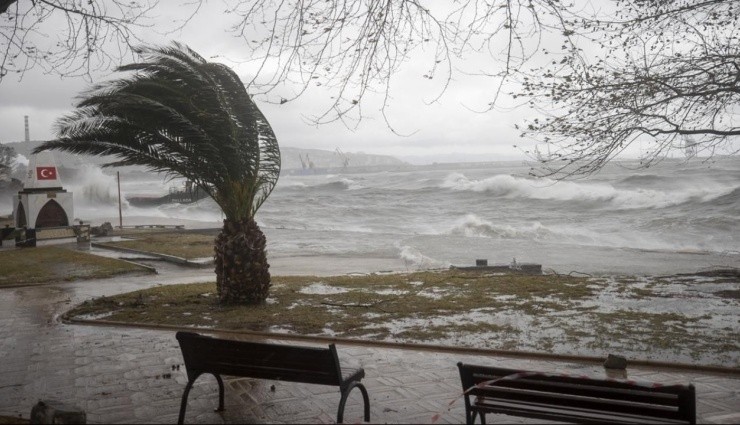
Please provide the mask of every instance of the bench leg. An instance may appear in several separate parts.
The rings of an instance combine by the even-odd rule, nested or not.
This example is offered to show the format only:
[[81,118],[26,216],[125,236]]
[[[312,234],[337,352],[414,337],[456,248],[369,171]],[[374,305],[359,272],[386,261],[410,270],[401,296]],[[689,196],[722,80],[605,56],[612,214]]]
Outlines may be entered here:
[[217,409],[214,411],[219,412],[220,412],[225,410],[224,405],[224,384],[220,375],[216,374],[214,374],[219,386],[219,405]]
[[481,413],[474,411],[470,412],[470,409],[466,409],[466,423],[469,424],[474,424],[477,416],[479,413],[480,415],[481,424],[484,425],[486,424],[485,418],[485,414],[481,412]]
[[361,391],[363,397],[364,409],[364,418],[365,422],[370,422],[370,408],[369,397],[366,389],[363,384],[357,381],[352,381],[346,388],[342,390],[342,393],[338,409],[337,418],[337,423],[343,423],[343,414],[347,399],[352,389],[356,387]]
[[194,382],[195,381],[189,381],[186,386],[182,397],[180,410],[179,413],[178,424],[180,425],[184,424],[184,420],[188,396]]
[[[186,410],[188,396],[191,389],[195,381],[200,375],[197,375],[194,380],[189,380],[186,386],[182,397],[181,404],[178,421],[180,425],[184,424],[184,418]],[[219,374],[214,374],[219,386],[219,407],[214,411],[219,412],[224,410],[224,384],[222,379]]]

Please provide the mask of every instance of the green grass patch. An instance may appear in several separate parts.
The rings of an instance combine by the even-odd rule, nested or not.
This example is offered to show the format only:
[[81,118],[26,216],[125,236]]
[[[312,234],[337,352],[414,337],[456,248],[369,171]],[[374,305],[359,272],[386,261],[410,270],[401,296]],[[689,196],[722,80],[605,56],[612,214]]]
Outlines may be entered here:
[[451,324],[435,323],[452,314],[477,310],[484,314],[505,309],[525,312],[540,309],[550,311],[564,309],[576,300],[592,295],[585,278],[517,275],[496,276],[456,271],[406,273],[404,274],[376,274],[364,276],[339,276],[331,277],[297,276],[273,277],[273,285],[268,303],[258,306],[221,306],[216,303],[216,289],[214,283],[165,286],[89,301],[73,309],[71,316],[104,316],[107,320],[240,330],[267,331],[277,330],[305,334],[331,334],[343,337],[364,337],[380,339],[393,335],[404,340],[429,340],[471,332],[517,333],[511,326],[490,323],[485,320],[469,321]]
[[98,256],[57,246],[40,247],[8,250],[0,251],[0,264],[2,264],[2,273],[0,273],[0,287],[19,284],[33,284],[60,281],[68,281],[80,279],[92,279],[105,278],[127,273],[138,272],[146,272],[146,269],[127,262]]
[[196,233],[160,232],[155,232],[147,231],[139,234],[133,233],[129,235],[132,240],[128,240],[112,242],[107,242],[106,245],[116,246],[131,249],[147,252],[161,253],[188,259],[211,257],[214,255],[214,243],[215,237],[212,235]]

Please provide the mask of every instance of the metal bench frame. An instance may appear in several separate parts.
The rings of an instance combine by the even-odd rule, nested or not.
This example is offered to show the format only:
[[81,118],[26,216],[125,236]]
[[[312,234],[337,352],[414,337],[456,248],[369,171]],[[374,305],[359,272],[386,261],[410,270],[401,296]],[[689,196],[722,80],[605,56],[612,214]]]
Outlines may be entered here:
[[481,366],[464,364],[460,362],[458,366],[463,387],[466,412],[466,423],[473,424],[479,414],[481,423],[485,425],[485,414],[493,413],[575,423],[643,423],[696,424],[696,404],[695,389],[693,385],[666,385],[617,379],[608,379]]
[[205,372],[214,375],[219,385],[219,403],[217,411],[224,411],[224,386],[221,375],[255,378],[338,386],[341,394],[337,415],[337,423],[342,423],[345,405],[351,390],[357,387],[362,393],[364,404],[364,421],[370,422],[370,408],[368,392],[361,381],[365,374],[363,368],[342,371],[334,344],[330,344],[328,348],[322,348],[251,342],[221,339],[205,336],[190,332],[178,332],[176,336],[181,348],[188,378],[188,382],[183,393],[178,423],[183,424],[189,392],[197,378]]

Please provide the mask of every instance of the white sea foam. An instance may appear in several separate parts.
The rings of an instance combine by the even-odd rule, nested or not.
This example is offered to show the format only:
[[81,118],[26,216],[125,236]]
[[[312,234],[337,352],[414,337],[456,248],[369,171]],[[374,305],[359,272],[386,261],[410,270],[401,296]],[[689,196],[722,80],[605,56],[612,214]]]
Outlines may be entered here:
[[483,192],[493,196],[515,198],[525,198],[543,200],[607,203],[610,207],[621,209],[652,208],[662,208],[691,201],[704,202],[732,192],[735,187],[689,187],[679,190],[625,189],[618,189],[607,183],[557,181],[545,178],[536,180],[508,175],[498,175],[480,180],[470,179],[463,174],[455,172],[448,175],[439,187],[460,191]]
[[[118,206],[118,196],[117,181],[115,176],[104,173],[100,167],[92,164],[86,164],[79,169],[74,179],[63,183],[66,189],[73,192],[76,204],[82,204],[98,206]],[[128,205],[128,203],[122,196],[122,201],[123,205]]]
[[296,179],[291,179],[284,182],[281,180],[278,185],[278,189],[304,188],[313,189],[356,190],[364,188],[364,186],[358,183],[356,180],[346,177],[334,175],[326,175],[322,180],[314,176],[309,176],[308,178],[300,180]]
[[519,226],[508,225],[506,224],[498,225],[481,218],[474,214],[468,214],[458,220],[449,232],[450,234],[471,237],[509,238],[547,239],[556,234],[551,230],[539,222],[525,223]]
[[364,188],[364,186],[349,178],[343,177],[337,180],[337,182],[341,184],[346,190],[358,190]]
[[208,198],[189,204],[164,204],[156,207],[156,211],[160,216],[169,218],[193,220],[197,221],[218,223],[223,219],[223,215],[218,207],[212,199]]
[[300,289],[299,292],[303,294],[318,295],[324,295],[339,294],[348,292],[348,289],[340,287],[330,286],[323,282],[317,282]]
[[287,178],[280,178],[277,184],[276,188],[304,188],[308,186],[305,182],[301,181],[299,181]]
[[422,254],[418,249],[408,246],[401,246],[400,249],[399,256],[406,264],[407,268],[421,270],[433,269],[448,266],[448,265]]

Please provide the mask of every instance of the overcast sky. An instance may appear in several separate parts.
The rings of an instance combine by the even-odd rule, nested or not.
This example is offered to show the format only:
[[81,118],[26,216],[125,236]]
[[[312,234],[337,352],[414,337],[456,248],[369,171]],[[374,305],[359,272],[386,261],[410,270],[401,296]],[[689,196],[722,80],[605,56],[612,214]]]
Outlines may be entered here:
[[[512,126],[527,116],[528,112],[519,108],[506,113],[497,111],[478,113],[470,109],[481,110],[491,99],[494,81],[457,75],[443,96],[435,103],[429,103],[440,90],[440,82],[423,79],[424,66],[411,60],[399,73],[394,83],[395,90],[388,116],[393,126],[404,137],[393,133],[378,112],[379,103],[370,102],[363,110],[367,116],[355,131],[339,123],[319,126],[310,125],[305,117],[322,108],[328,102],[328,95],[318,89],[308,92],[299,100],[280,105],[257,101],[273,127],[282,146],[336,150],[393,155],[414,162],[525,159],[523,153],[513,144],[526,145]],[[19,141],[24,139],[24,116],[29,115],[31,139],[38,140],[52,138],[54,134],[53,124],[55,120],[72,109],[75,96],[91,84],[81,78],[62,78],[49,74],[45,75],[39,67],[28,72],[20,79],[9,74],[0,84],[0,142]],[[223,62],[233,67],[245,82],[252,77],[250,68],[225,59],[239,60],[247,57],[248,52],[242,39],[236,38],[225,31],[231,21],[222,12],[222,2],[210,1],[183,31],[165,37],[151,29],[140,31],[141,36],[149,42],[160,43],[176,40],[187,44],[208,59]],[[183,11],[168,1],[159,10],[156,28],[164,28]],[[112,77],[110,70],[94,75],[94,83]],[[43,29],[49,34],[54,34],[53,22],[48,22]],[[491,65],[480,59],[481,70]]]

